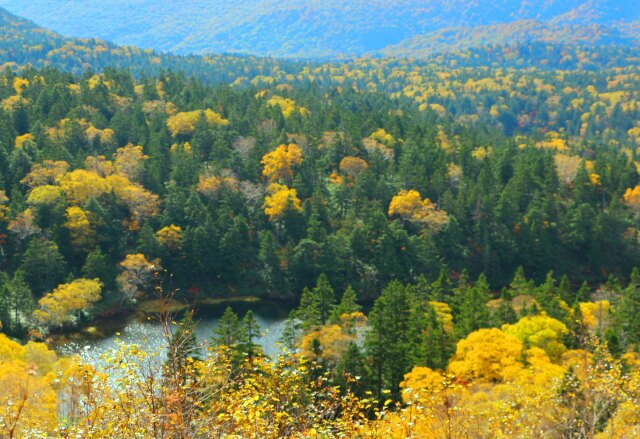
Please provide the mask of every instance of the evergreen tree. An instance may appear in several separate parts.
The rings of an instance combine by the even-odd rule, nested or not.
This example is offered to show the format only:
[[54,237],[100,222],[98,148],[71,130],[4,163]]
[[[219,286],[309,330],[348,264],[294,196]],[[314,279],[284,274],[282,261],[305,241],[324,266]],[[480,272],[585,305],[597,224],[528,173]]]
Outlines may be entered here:
[[64,280],[66,268],[66,263],[63,257],[58,250],[58,246],[53,242],[48,240],[37,238],[30,240],[20,265],[20,269],[24,275],[24,279],[27,283],[34,294],[39,295],[50,291],[57,286]]
[[621,342],[624,347],[637,347],[640,343],[640,271],[637,267],[632,270],[629,284],[622,292],[622,297],[616,309],[616,319],[620,329]]
[[392,398],[400,398],[400,383],[405,375],[412,367],[413,347],[416,342],[415,332],[421,330],[414,325],[412,320],[414,303],[411,297],[411,288],[406,287],[397,281],[392,281],[382,292],[381,296],[377,299],[369,316],[370,327],[365,336],[366,355],[371,368],[372,377],[371,378],[379,399],[382,399],[382,390],[387,389],[391,391]]
[[233,310],[231,307],[227,307],[214,330],[213,343],[216,346],[225,346],[234,349],[241,341],[241,334],[242,336],[241,324],[237,314]]
[[489,287],[485,276],[481,275],[472,287],[468,288],[463,298],[462,304],[460,308],[459,318],[456,324],[458,335],[462,338],[474,331],[490,326],[491,320],[491,314],[487,306],[487,304],[491,298]]
[[261,355],[261,348],[255,341],[260,335],[260,327],[252,311],[250,309],[245,315],[241,323],[241,339],[238,348],[242,353],[246,355],[250,364],[256,357]]
[[354,289],[349,285],[343,294],[341,300],[339,304],[334,306],[331,312],[329,322],[334,324],[340,322],[340,316],[344,314],[350,314],[361,311],[362,307],[357,303],[357,296]]

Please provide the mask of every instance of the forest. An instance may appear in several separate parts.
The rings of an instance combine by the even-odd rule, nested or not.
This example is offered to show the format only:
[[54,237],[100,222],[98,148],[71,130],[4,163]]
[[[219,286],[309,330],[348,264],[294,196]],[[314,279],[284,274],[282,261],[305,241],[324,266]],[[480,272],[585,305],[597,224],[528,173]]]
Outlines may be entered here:
[[[31,29],[0,45],[0,276],[0,436],[11,438],[387,437],[444,438],[640,438],[640,69],[638,48],[547,45],[488,46],[422,60],[395,58],[364,58],[341,62],[284,61],[237,56],[183,57],[129,49],[96,41],[71,40]],[[55,352],[51,337],[87,329],[97,320],[131,312],[153,299],[166,343],[159,352],[123,343],[98,366]],[[285,326],[279,358],[266,356],[256,342],[261,330],[251,312],[239,316],[229,307],[206,344],[194,338],[198,301],[250,297],[291,301],[295,306]],[[26,53],[20,63],[11,51]],[[189,304],[178,313],[176,303]]]

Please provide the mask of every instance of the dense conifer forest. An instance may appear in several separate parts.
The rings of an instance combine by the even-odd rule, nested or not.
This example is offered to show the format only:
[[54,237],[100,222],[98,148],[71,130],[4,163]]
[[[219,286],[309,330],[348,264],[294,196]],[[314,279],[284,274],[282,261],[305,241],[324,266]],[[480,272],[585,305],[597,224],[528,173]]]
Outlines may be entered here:
[[[640,81],[638,47],[543,44],[493,45],[423,59],[363,58],[339,62],[294,61],[236,56],[175,56],[92,40],[66,39],[7,14],[2,18],[0,105],[0,436],[12,438],[388,437],[445,438],[640,438]],[[51,341],[57,336],[90,329],[98,320],[134,311],[152,299],[166,342],[159,352],[124,343],[97,365],[55,353]],[[199,301],[246,298],[284,299],[296,304],[285,326],[280,358],[266,356],[256,342],[262,332],[252,312],[239,316],[229,307],[205,345],[194,336]]]

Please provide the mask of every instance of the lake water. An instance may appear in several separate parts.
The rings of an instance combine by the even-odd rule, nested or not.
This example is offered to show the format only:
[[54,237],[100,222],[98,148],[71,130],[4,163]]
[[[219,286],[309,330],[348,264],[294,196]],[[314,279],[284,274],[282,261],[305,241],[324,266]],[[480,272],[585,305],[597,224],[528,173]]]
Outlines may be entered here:
[[[125,320],[104,322],[97,328],[105,336],[99,337],[88,335],[83,335],[68,341],[57,347],[57,351],[64,356],[79,355],[86,363],[98,366],[101,362],[101,355],[117,348],[118,339],[127,344],[135,344],[149,351],[155,351],[163,347],[166,343],[161,324],[155,319],[139,319],[131,317]],[[256,303],[233,302],[222,305],[208,306],[199,309],[194,319],[197,323],[196,330],[196,336],[199,343],[207,343],[213,335],[219,320],[228,305],[242,318],[250,308],[261,328],[262,336],[256,340],[266,354],[274,357],[281,351],[278,342],[281,337],[285,322],[291,309],[291,304],[279,302],[261,301]]]

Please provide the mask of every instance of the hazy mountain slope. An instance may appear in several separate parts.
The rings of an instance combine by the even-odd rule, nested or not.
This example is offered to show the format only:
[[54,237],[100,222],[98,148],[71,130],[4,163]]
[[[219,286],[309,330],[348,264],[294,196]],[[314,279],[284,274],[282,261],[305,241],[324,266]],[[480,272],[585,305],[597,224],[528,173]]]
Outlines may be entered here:
[[0,8],[0,66],[17,68],[29,65],[38,68],[53,66],[79,75],[87,70],[100,71],[108,67],[128,69],[136,76],[157,74],[163,70],[179,71],[211,83],[230,83],[241,77],[254,77],[258,75],[271,75],[274,71],[289,72],[297,72],[309,63],[248,56],[216,55],[204,56],[193,55],[187,56],[160,53],[131,46],[121,46],[94,38],[81,39],[65,37],[36,25],[32,22],[16,16]]
[[601,46],[608,45],[619,45],[636,46],[640,44],[640,38],[637,27],[615,27],[596,24],[584,25],[569,23],[548,23],[531,20],[522,20],[515,22],[473,27],[466,27],[448,28],[406,39],[399,43],[385,47],[381,52],[383,55],[418,57],[425,57],[435,54],[453,52],[486,45],[515,45],[536,42],[573,45],[582,44]]
[[[578,27],[596,25],[616,43],[630,44],[629,27],[618,23],[640,18],[640,7],[635,0],[546,0],[541,2],[529,0],[323,0],[286,0],[282,1],[248,0],[233,3],[222,0],[193,0],[186,2],[159,0],[32,0],[26,1],[0,0],[0,6],[63,34],[78,37],[98,37],[119,43],[181,53],[235,52],[282,56],[323,57],[349,56],[381,51],[390,52],[389,46],[399,45],[406,48],[415,45],[415,38],[431,39],[435,32],[451,28],[472,28],[532,19],[552,26],[564,26],[564,33],[578,31],[584,34]],[[513,35],[513,28],[503,39]]]

